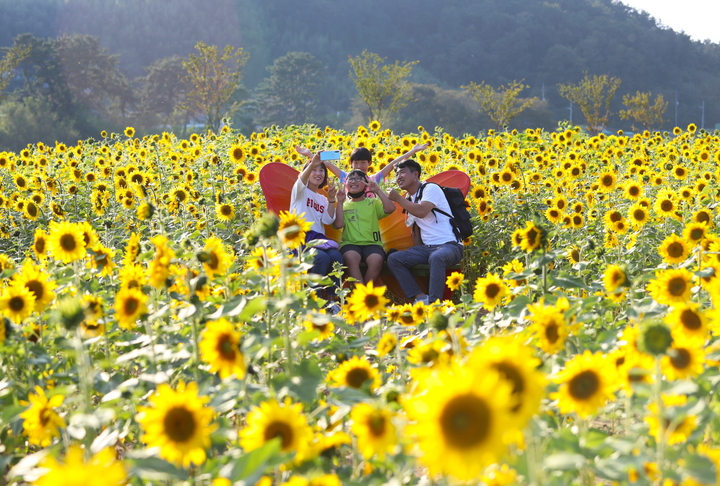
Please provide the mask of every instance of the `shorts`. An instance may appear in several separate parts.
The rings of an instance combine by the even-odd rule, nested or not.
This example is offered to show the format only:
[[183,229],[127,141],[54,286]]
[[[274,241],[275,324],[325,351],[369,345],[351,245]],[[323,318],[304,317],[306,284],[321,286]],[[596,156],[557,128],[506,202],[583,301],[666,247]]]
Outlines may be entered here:
[[349,251],[354,251],[361,256],[361,261],[366,261],[367,257],[373,254],[378,254],[382,256],[383,260],[385,260],[386,256],[385,252],[382,246],[378,245],[361,245],[345,244],[340,249],[341,254],[345,255],[344,254]]

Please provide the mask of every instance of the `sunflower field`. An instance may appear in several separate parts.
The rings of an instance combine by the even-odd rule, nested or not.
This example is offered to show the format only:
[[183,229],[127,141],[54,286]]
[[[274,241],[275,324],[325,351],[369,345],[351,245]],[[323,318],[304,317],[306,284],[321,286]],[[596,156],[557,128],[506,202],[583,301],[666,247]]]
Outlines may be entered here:
[[[202,485],[478,484],[487,485],[720,485],[720,371],[720,231],[716,235],[720,194],[720,135],[689,127],[666,132],[590,136],[575,126],[453,137],[439,129],[398,136],[375,122],[351,132],[307,126],[273,127],[246,137],[229,128],[179,139],[169,133],[137,138],[133,128],[70,145],[32,145],[18,153],[0,152],[0,484],[74,485],[171,484]],[[403,303],[380,286],[347,284],[340,293],[339,314],[311,288],[331,281],[308,274],[312,250],[289,251],[304,240],[302,217],[294,214],[268,215],[257,175],[265,163],[280,161],[301,169],[296,143],[314,150],[370,147],[376,171],[415,145],[430,143],[416,158],[429,176],[445,170],[464,170],[473,182],[468,198],[476,232],[466,241],[463,269],[447,278],[454,299],[428,305]]]

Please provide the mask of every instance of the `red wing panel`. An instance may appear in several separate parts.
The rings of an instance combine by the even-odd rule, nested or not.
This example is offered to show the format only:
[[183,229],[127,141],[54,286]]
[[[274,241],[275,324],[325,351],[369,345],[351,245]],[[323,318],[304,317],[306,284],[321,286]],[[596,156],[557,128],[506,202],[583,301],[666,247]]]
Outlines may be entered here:
[[427,181],[436,183],[443,186],[459,188],[465,197],[468,195],[471,183],[470,177],[465,172],[454,170],[449,170],[437,174],[427,179]]
[[299,175],[297,170],[286,164],[279,162],[273,162],[265,165],[261,168],[259,175],[260,184],[265,198],[268,210],[277,214],[281,211],[289,211],[291,190]]

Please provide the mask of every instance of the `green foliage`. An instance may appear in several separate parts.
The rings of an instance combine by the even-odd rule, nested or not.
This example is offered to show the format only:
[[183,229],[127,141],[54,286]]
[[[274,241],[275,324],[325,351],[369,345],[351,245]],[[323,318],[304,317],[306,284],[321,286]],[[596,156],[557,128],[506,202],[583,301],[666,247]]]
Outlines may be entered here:
[[172,57],[159,59],[146,69],[147,75],[136,80],[140,83],[140,103],[139,108],[142,115],[151,118],[144,120],[146,125],[152,124],[152,118],[158,118],[160,123],[167,125],[179,124],[186,125],[189,117],[186,111],[179,108],[187,96],[188,88],[183,81],[186,72],[183,66],[183,59],[177,55]]
[[322,79],[325,70],[323,66],[312,54],[305,52],[291,52],[275,60],[272,66],[267,68],[271,75],[260,84],[255,92],[256,121],[265,127],[273,124],[282,125],[301,124],[312,121],[317,114],[319,95],[323,84]]
[[9,100],[0,106],[0,147],[5,150],[19,151],[27,145],[26,140],[31,139],[51,145],[58,141],[78,140],[80,134],[73,126],[71,120],[65,119],[52,110],[47,100],[41,98],[27,97],[21,100]]
[[369,111],[369,121],[376,120],[382,123],[402,108],[406,106],[413,100],[411,87],[407,80],[411,73],[412,67],[419,61],[401,63],[397,61],[393,64],[384,64],[385,59],[374,53],[365,50],[358,56],[348,58],[351,66],[350,76],[356,87],[358,95]]
[[559,84],[559,91],[561,95],[579,106],[586,120],[588,131],[592,134],[596,134],[603,130],[608,124],[611,113],[610,104],[621,83],[621,79],[605,75],[589,75],[585,73],[583,78],[578,84]]
[[513,81],[506,86],[502,85],[496,89],[484,82],[478,85],[474,82],[461,87],[471,93],[479,104],[481,108],[490,118],[498,130],[508,126],[511,120],[534,103],[535,98],[525,99],[518,98],[520,92],[529,87],[517,81]]
[[191,87],[186,98],[186,103],[182,106],[195,114],[205,116],[207,128],[216,132],[220,129],[222,118],[229,116],[239,109],[240,103],[232,101],[233,94],[240,88],[243,74],[242,70],[250,55],[241,48],[237,48],[227,45],[220,54],[217,46],[210,46],[198,41],[195,47],[198,53],[190,55],[183,65],[187,72],[186,81]]
[[2,49],[5,51],[5,55],[0,60],[0,99],[3,98],[2,93],[7,86],[11,79],[15,74],[15,70],[23,59],[29,54],[30,48],[28,47],[22,47],[15,45],[8,49]]
[[654,102],[651,103],[652,93],[639,91],[634,95],[627,94],[623,96],[623,105],[627,108],[618,112],[621,119],[628,119],[640,124],[647,129],[652,131],[660,128],[665,123],[664,114],[668,108],[668,103],[661,94],[656,95]]

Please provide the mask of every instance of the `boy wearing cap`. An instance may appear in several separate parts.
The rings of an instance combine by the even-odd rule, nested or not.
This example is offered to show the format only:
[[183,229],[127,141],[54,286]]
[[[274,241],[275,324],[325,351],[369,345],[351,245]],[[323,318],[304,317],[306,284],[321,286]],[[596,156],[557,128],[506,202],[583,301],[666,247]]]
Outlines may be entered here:
[[[353,170],[347,176],[345,183],[347,194],[343,191],[338,191],[338,206],[333,226],[338,229],[344,228],[340,244],[340,250],[349,275],[358,282],[365,284],[376,281],[380,274],[385,257],[380,234],[379,220],[394,212],[395,205],[382,190],[375,180],[369,180],[366,174],[361,170]],[[360,269],[360,264],[363,260],[368,265],[364,276]],[[376,197],[369,198],[365,195],[367,190],[371,191]]]

